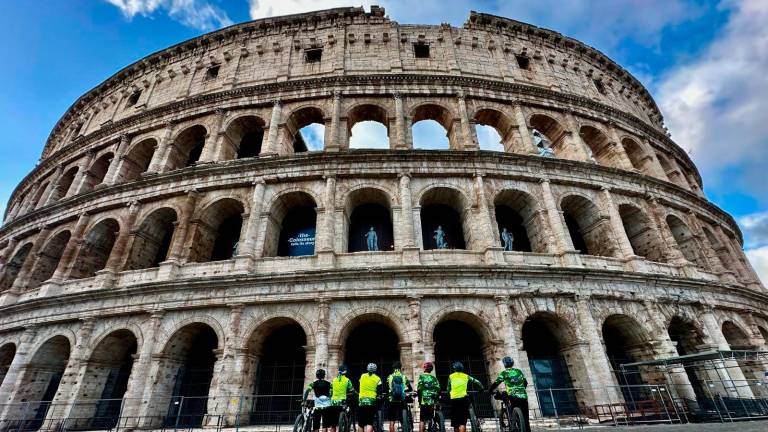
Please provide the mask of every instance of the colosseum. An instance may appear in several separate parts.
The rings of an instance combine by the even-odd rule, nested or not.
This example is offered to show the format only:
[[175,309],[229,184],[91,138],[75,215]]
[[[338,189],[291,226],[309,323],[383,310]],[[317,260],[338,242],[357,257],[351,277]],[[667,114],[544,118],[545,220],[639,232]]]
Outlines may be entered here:
[[[599,51],[562,34],[506,18],[471,12],[464,26],[400,24],[387,18],[383,7],[335,9],[245,22],[180,43],[130,64],[79,98],[53,127],[36,167],[13,190],[0,233],[0,426],[3,430],[145,428],[179,425],[240,426],[290,422],[299,410],[296,399],[318,367],[334,372],[344,362],[354,378],[367,362],[377,362],[384,374],[397,358],[412,378],[431,359],[443,384],[453,360],[463,360],[471,374],[486,382],[502,369],[499,359],[510,354],[530,379],[531,413],[538,419],[579,415],[594,423],[619,412],[629,417],[640,398],[682,421],[713,411],[733,417],[727,401],[754,401],[766,396],[762,382],[768,345],[768,294],[742,252],[743,237],[733,218],[705,198],[699,173],[687,154],[670,139],[657,104],[638,80]],[[388,147],[366,149],[366,141],[353,138],[358,126],[374,124]],[[413,131],[423,122],[439,125],[446,135],[424,144]],[[480,130],[498,134],[497,147],[481,146]],[[477,399],[477,412],[487,416],[490,400]],[[323,132],[310,141],[306,129]]]

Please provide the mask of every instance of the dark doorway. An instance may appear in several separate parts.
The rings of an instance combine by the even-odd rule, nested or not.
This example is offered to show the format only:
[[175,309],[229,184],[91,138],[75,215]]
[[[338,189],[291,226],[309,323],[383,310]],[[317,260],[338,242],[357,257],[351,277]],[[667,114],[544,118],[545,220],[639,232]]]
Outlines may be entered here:
[[279,238],[277,255],[290,257],[311,255],[315,254],[316,214],[314,206],[304,205],[291,209],[286,215],[283,220]]
[[367,239],[366,235],[372,227],[375,230],[378,240],[377,244],[380,251],[386,251],[393,250],[393,232],[389,209],[379,204],[363,204],[356,207],[353,211],[350,220],[350,224],[348,244],[348,252],[368,251]]
[[447,249],[466,249],[461,216],[452,206],[441,204],[431,204],[421,208],[422,237],[424,250],[438,249],[438,244],[435,238],[436,232],[439,226],[444,233]]
[[[704,343],[703,337],[693,323],[676,316],[672,318],[669,325],[668,332],[670,339],[676,343],[677,354],[681,356],[698,353],[698,347]],[[708,399],[704,386],[695,369],[697,366],[688,364],[688,365],[683,364],[687,376],[696,397],[700,402]]]
[[238,159],[258,156],[260,154],[264,133],[263,129],[259,129],[248,132],[244,135],[240,143],[237,154]]
[[242,215],[236,214],[224,219],[218,228],[211,257],[211,261],[216,261],[230,259],[236,255],[242,224]]
[[176,343],[184,347],[178,347],[180,358],[173,359],[179,363],[176,373],[169,412],[166,422],[167,427],[176,424],[188,427],[201,427],[207,411],[208,395],[213,374],[216,358],[214,351],[218,346],[218,339],[213,329],[203,324],[193,324],[183,331],[185,335],[177,335],[178,339]]
[[563,216],[571,239],[573,244],[574,249],[577,250],[582,254],[589,254],[589,253],[584,237],[583,237],[577,220],[573,216],[568,213],[564,213]]
[[348,376],[356,385],[362,373],[366,370],[367,364],[374,363],[378,366],[378,375],[384,379],[392,372],[392,363],[400,358],[399,339],[395,331],[389,326],[380,322],[370,321],[358,325],[349,334],[344,344],[344,360],[349,369]]
[[[507,206],[503,205],[497,205],[495,209],[495,214],[499,232],[500,238],[503,238],[502,233],[504,228],[513,235],[512,250],[522,252],[531,252],[532,250],[528,235],[523,219],[518,212]],[[499,246],[504,246],[503,240]]]

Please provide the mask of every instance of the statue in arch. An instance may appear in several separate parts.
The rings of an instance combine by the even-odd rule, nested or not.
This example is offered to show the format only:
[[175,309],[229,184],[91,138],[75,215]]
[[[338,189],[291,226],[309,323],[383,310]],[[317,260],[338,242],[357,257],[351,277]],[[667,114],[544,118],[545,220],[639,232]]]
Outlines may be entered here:
[[514,235],[510,232],[508,231],[506,227],[503,227],[501,235],[502,245],[504,249],[504,251],[513,251],[513,249]]
[[554,150],[551,147],[551,141],[542,133],[536,129],[533,129],[532,132],[533,139],[538,151],[540,156],[554,158],[555,156]]
[[446,240],[445,232],[443,231],[442,226],[438,226],[434,232],[433,239],[435,240],[435,244],[437,249],[447,249],[448,247]]
[[367,251],[379,251],[378,238],[377,232],[375,231],[374,227],[370,227],[369,231],[364,235],[366,239],[367,245]]

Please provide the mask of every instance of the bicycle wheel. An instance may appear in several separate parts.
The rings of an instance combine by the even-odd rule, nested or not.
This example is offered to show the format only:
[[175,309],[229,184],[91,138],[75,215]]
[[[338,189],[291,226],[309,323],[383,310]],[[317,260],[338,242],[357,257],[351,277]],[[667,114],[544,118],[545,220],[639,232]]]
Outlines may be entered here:
[[481,432],[482,428],[480,422],[475,413],[474,407],[470,405],[469,409],[469,413],[471,428],[472,432]]
[[376,432],[384,432],[383,423],[383,418],[382,409],[378,409],[375,416],[374,421],[374,428]]
[[350,431],[349,426],[349,417],[346,411],[342,410],[339,415],[338,424],[338,428],[339,432],[348,432]]
[[412,432],[412,420],[410,417],[410,413],[408,409],[407,408],[403,408],[401,415],[401,426],[402,432]]
[[500,428],[502,432],[512,431],[510,423],[510,416],[509,407],[506,403],[502,403],[502,407],[499,411],[499,422]]
[[293,430],[293,432],[304,432],[305,420],[303,413],[298,415],[294,423]]
[[520,407],[514,407],[510,416],[510,432],[528,432],[526,425],[524,413]]
[[437,428],[437,432],[446,432],[445,425],[445,417],[443,413],[443,412],[439,410],[435,412],[434,419],[435,424],[436,422]]

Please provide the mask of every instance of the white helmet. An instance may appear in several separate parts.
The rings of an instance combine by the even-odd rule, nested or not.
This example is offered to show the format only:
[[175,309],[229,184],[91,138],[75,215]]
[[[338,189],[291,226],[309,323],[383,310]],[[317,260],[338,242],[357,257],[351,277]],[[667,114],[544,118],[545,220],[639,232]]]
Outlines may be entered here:
[[374,363],[369,363],[367,366],[367,371],[370,373],[375,373],[377,369],[377,365]]

